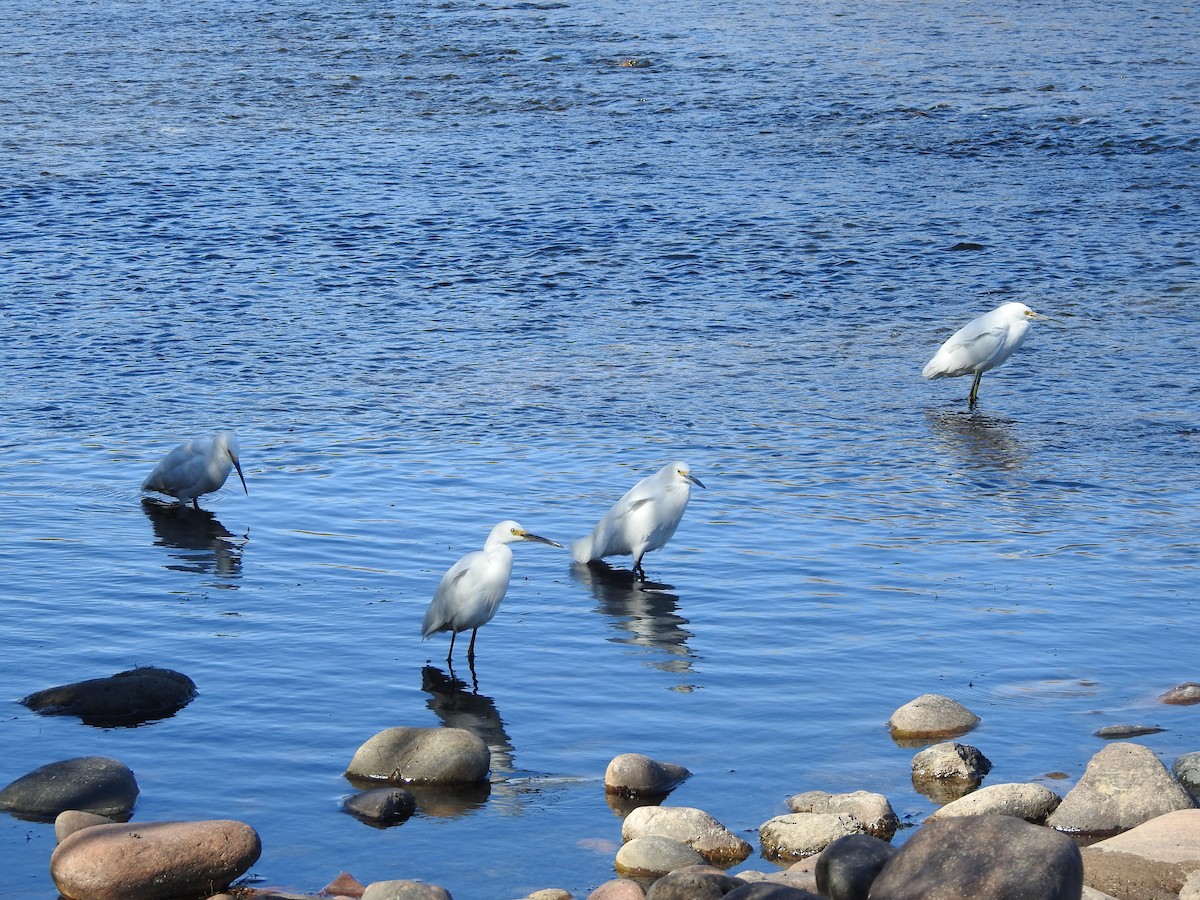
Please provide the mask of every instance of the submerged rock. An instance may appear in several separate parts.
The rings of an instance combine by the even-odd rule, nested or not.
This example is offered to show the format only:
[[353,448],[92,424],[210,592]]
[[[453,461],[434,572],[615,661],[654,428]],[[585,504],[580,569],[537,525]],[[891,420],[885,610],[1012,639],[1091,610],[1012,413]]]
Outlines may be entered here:
[[186,706],[197,695],[196,686],[189,677],[173,670],[151,667],[140,667],[103,678],[92,679],[47,689],[28,695],[19,702],[42,715],[78,716],[85,724],[101,727],[134,726],[151,720],[170,717]]
[[945,803],[958,799],[975,790],[991,768],[991,763],[977,748],[955,742],[942,742],[917,753],[912,760],[912,782],[915,789],[936,802]]
[[416,805],[414,795],[401,788],[392,787],[367,790],[346,798],[342,805],[344,811],[366,823],[379,827],[384,827],[397,824],[407,820],[415,811]]
[[181,897],[205,897],[224,889],[249,869],[262,853],[258,834],[247,824],[231,820],[98,825],[71,834],[52,852],[50,863],[51,876],[62,895],[73,900],[166,900]]
[[1192,705],[1200,703],[1200,684],[1193,682],[1185,682],[1165,692],[1157,698],[1160,703],[1175,705]]
[[119,820],[128,818],[140,792],[132,771],[115,759],[98,756],[88,756],[69,759],[45,765],[19,778],[0,791],[0,809],[21,817],[49,821],[68,809],[87,812]]
[[465,729],[442,728],[393,727],[379,733],[359,747],[344,774],[348,777],[402,783],[450,785],[460,784],[467,785],[483,781],[489,776],[490,752],[483,740]]

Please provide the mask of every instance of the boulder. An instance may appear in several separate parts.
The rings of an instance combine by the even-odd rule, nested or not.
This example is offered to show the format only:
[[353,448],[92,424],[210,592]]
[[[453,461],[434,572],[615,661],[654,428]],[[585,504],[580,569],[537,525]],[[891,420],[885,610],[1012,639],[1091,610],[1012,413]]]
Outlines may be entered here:
[[819,853],[840,837],[850,834],[865,833],[864,824],[854,816],[834,813],[795,813],[772,818],[760,827],[760,839],[763,855],[770,860],[778,862],[798,860]]
[[622,828],[622,840],[627,841],[641,837],[654,836],[667,837],[685,844],[700,853],[709,864],[723,867],[739,863],[749,856],[753,848],[749,843],[734,834],[709,814],[699,809],[688,807],[644,806],[631,811],[625,819]]
[[474,784],[488,779],[490,764],[490,752],[486,744],[472,732],[456,728],[393,727],[376,734],[356,751],[345,773],[346,777],[401,783],[447,785]]
[[853,816],[862,823],[862,831],[885,841],[891,840],[898,826],[898,820],[890,803],[884,795],[865,791],[835,794],[819,791],[810,791],[792,796],[787,802],[788,808],[794,813],[830,813]]
[[74,758],[47,764],[17,779],[0,791],[0,809],[21,817],[51,822],[64,810],[78,810],[121,820],[128,818],[135,804],[139,789],[132,771],[115,759],[98,756]]
[[619,876],[638,878],[659,878],[676,869],[694,865],[707,865],[703,856],[682,842],[659,836],[649,836],[631,840],[623,845],[616,854],[615,867]]
[[605,791],[627,797],[663,797],[691,774],[684,766],[654,760],[641,754],[627,753],[619,755],[609,762],[605,776]]
[[26,696],[19,702],[40,714],[77,716],[86,724],[101,727],[131,726],[171,716],[190,703],[197,693],[194,682],[187,676],[172,670],[153,667],[139,667],[107,677],[92,679],[47,689]]
[[233,820],[96,825],[71,834],[51,853],[50,874],[62,895],[71,900],[165,900],[185,896],[204,897],[224,889],[249,869],[262,853],[259,837],[249,825]]
[[1007,816],[955,817],[924,826],[908,840],[883,868],[870,889],[871,900],[1007,900],[1036,897],[1040,900],[1079,900],[1083,886],[1083,867],[1079,850],[1071,839],[1050,829]]
[[1150,749],[1138,744],[1122,742],[1109,745],[1093,756],[1080,780],[1066,795],[1059,806],[1047,817],[1046,824],[1063,832],[1090,837],[1108,837],[1130,829],[1160,815],[1177,810],[1194,808],[1195,804],[1188,792],[1174,779]]
[[1084,848],[1082,852],[1086,880],[1093,886],[1123,900],[1174,900],[1192,875],[1200,872],[1200,809],[1188,809],[1164,814],[1116,836]]
[[817,859],[816,870],[816,885],[820,894],[829,900],[866,900],[873,882],[886,863],[898,851],[885,841],[868,834],[855,834],[839,838],[823,850]]
[[655,881],[646,893],[646,900],[720,900],[732,890],[744,884],[738,878],[728,875],[719,868],[707,865],[690,865],[672,871]]
[[818,895],[803,889],[774,882],[764,881],[736,888],[725,895],[724,900],[823,900]]
[[1048,816],[1061,802],[1060,796],[1041,785],[1033,783],[996,784],[977,790],[947,804],[926,819],[926,823],[956,816],[985,815],[1004,815],[1016,817],[1035,824],[1043,824]]
[[955,700],[938,694],[925,694],[898,708],[889,719],[888,724],[894,740],[919,741],[949,738],[965,734],[981,722],[980,718]]
[[381,827],[397,824],[406,820],[414,813],[416,805],[414,796],[404,789],[395,787],[366,790],[345,799],[342,805],[344,811],[369,824]]
[[450,893],[442,887],[411,880],[388,880],[370,883],[361,895],[361,900],[452,900]]

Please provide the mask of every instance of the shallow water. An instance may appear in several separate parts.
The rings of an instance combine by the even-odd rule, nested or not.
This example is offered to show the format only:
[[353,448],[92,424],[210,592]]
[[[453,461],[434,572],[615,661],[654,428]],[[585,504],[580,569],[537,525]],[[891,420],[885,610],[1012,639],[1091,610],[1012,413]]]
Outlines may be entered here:
[[[0,306],[5,340],[0,379],[8,421],[0,467],[5,526],[0,783],[71,755],[113,755],[136,771],[139,820],[239,817],[263,835],[255,883],[315,891],[345,869],[363,881],[414,877],[442,883],[457,899],[512,897],[555,884],[581,895],[610,876],[621,823],[603,799],[603,768],[619,752],[645,752],[694,771],[669,802],[702,807],[748,839],[799,790],[881,790],[913,825],[934,808],[909,782],[912,749],[893,745],[883,724],[896,707],[929,690],[959,698],[984,719],[970,738],[995,764],[987,782],[1041,780],[1064,792],[1102,744],[1092,733],[1104,724],[1156,724],[1167,730],[1139,739],[1167,761],[1200,745],[1196,711],[1156,704],[1157,694],[1197,673],[1197,369],[1197,11],[1189,6],[904,3],[857,9],[835,4],[405,4],[382,11],[369,4],[51,4],[35,10],[0,1],[8,27],[0,42]],[[446,698],[445,636],[421,643],[419,621],[442,571],[507,516],[566,544],[636,480],[675,457],[705,481],[669,547],[646,558],[653,589],[635,590],[572,566],[563,551],[519,545],[510,596],[478,638],[477,692]],[[486,800],[424,809],[398,828],[375,830],[338,811],[353,750],[384,727],[448,723],[476,727],[494,748],[494,777]],[[170,666],[196,679],[201,695],[177,716],[129,730],[33,715],[15,701],[41,688],[137,666]],[[137,486],[176,441],[228,425],[239,434],[250,495],[229,484],[196,516],[143,503]],[[967,380],[923,382],[920,366],[959,324],[1011,298],[1043,312],[1023,350],[983,381],[979,408],[966,411]],[[51,825],[0,818],[1,897],[50,897]]]

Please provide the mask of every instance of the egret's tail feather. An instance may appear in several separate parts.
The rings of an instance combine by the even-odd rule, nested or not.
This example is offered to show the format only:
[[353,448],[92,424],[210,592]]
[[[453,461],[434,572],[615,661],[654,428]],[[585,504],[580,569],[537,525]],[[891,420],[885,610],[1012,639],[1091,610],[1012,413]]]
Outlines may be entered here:
[[581,564],[589,562],[594,558],[593,553],[593,540],[591,534],[589,536],[574,542],[571,546],[571,551],[574,561]]

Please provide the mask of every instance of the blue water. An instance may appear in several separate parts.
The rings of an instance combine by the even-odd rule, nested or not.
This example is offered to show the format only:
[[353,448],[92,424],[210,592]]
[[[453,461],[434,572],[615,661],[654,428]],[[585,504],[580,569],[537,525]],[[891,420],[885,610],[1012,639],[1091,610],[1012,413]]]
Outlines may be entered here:
[[[486,3],[318,4],[56,2],[33,7],[0,0],[0,271],[3,543],[0,784],[54,760],[99,753],[129,764],[142,788],[135,819],[240,818],[264,838],[255,883],[315,892],[344,869],[362,880],[426,878],[463,900],[516,897],[552,885],[583,895],[611,876],[621,820],[603,799],[603,769],[615,754],[642,751],[694,771],[669,802],[702,807],[748,839],[799,790],[880,790],[909,824],[934,808],[909,782],[912,749],[895,746],[883,725],[894,708],[929,690],[959,698],[984,719],[970,738],[995,764],[988,782],[1040,780],[1064,792],[1103,743],[1091,734],[1105,724],[1155,724],[1167,730],[1141,739],[1165,760],[1200,747],[1200,713],[1154,700],[1197,671],[1200,436],[1195,226],[1200,216],[1200,14],[1192,4],[909,3]],[[573,568],[564,551],[519,545],[510,596],[479,638],[475,694],[439,697],[447,638],[421,643],[418,625],[442,571],[505,517],[567,544],[635,481],[675,457],[704,479],[672,544],[646,559],[653,590],[628,590]],[[484,801],[426,804],[403,826],[375,830],[338,811],[353,750],[382,728],[445,723],[474,726],[494,748],[492,789]],[[15,701],[32,691],[137,665],[173,667],[196,680],[200,696],[177,716],[129,730],[33,715]],[[250,494],[232,484],[202,502],[210,515],[180,518],[142,504],[137,486],[170,446],[220,426],[238,433]],[[939,343],[967,319],[1014,298],[1044,314],[1017,356],[983,379],[979,408],[966,411],[967,380],[924,382],[917,373]],[[0,897],[50,898],[51,825],[0,818]]]

